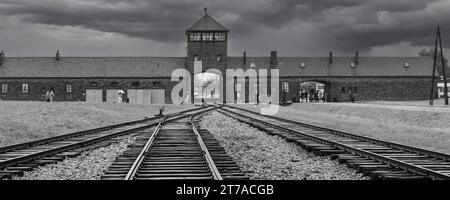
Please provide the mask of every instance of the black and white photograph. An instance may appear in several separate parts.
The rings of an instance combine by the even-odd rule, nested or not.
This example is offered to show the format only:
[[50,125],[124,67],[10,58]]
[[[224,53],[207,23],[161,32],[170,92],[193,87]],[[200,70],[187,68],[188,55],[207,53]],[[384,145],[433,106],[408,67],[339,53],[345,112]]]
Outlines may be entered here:
[[277,183],[285,185],[313,182],[344,183],[348,181],[362,183],[400,181],[438,182],[450,179],[450,109],[449,105],[450,67],[447,59],[450,55],[450,0],[176,0],[0,0],[0,182],[5,185],[56,180],[104,183],[147,182],[155,186],[169,182],[174,185],[167,189],[175,199],[197,199],[233,195],[237,197],[257,195],[269,199],[284,190]]

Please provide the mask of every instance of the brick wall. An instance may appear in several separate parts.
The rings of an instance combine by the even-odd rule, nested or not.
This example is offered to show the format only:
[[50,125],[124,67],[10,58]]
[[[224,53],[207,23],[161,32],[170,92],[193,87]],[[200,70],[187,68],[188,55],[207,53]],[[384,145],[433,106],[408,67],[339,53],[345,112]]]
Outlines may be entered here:
[[[178,83],[170,81],[170,78],[85,78],[81,79],[73,78],[25,78],[10,78],[6,79],[0,79],[0,84],[4,83],[8,84],[8,93],[4,94],[0,92],[0,98],[3,100],[23,100],[44,101],[46,91],[52,88],[54,89],[55,97],[55,101],[85,101],[85,89],[103,89],[104,91],[103,95],[104,99],[102,100],[106,101],[106,89],[165,89],[165,102],[169,104],[172,103],[171,98],[171,89]],[[22,93],[22,84],[26,82],[29,86],[28,94]],[[72,84],[72,93],[68,94],[66,91],[66,84]]]
[[[349,101],[349,95],[348,88],[358,88],[354,95],[356,101],[361,100],[424,100],[429,98],[431,83],[430,78],[412,77],[369,77],[353,78],[331,77],[329,78],[325,77],[309,78],[280,78],[280,92],[281,90],[281,82],[289,82],[289,91],[286,95],[286,99],[291,100],[294,98],[298,100],[301,82],[314,81],[321,82],[325,84],[329,101]],[[341,92],[343,87],[345,88],[345,93]],[[283,95],[284,94],[280,94],[280,101]],[[435,91],[437,91],[436,86],[435,87]]]

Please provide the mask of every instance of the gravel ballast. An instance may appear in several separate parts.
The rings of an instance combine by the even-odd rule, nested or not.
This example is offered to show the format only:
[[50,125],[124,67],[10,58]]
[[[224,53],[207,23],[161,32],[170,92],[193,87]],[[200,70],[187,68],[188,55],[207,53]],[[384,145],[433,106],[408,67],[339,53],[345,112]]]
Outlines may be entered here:
[[297,180],[301,179],[314,180],[366,180],[369,178],[363,177],[354,170],[350,169],[343,165],[341,165],[336,161],[330,160],[329,157],[319,157],[307,152],[300,147],[293,143],[290,143],[277,136],[272,136],[248,125],[226,116],[217,112],[214,112],[203,117],[201,123],[202,128],[207,129],[220,143],[246,174],[252,179],[277,180]]
[[39,167],[29,172],[25,172],[23,176],[17,177],[13,177],[13,180],[100,180],[101,177],[118,155],[119,155],[129,148],[127,146],[133,143],[135,139],[135,137],[124,136],[116,143],[84,152],[80,156],[72,158],[67,158],[60,162]]

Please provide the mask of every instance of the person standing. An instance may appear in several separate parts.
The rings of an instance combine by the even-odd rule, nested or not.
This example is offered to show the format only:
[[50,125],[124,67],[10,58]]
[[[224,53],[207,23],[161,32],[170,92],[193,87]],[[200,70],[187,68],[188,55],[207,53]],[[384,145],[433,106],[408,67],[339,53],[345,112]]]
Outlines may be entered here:
[[49,98],[50,102],[53,102],[55,97],[55,95],[53,90],[51,90],[49,94]]
[[50,102],[50,91],[47,90],[45,97],[46,102]]
[[349,90],[349,96],[350,102],[354,103],[355,101],[354,100],[354,96],[352,90]]
[[301,89],[299,93],[300,97],[300,102],[303,102],[303,92]]

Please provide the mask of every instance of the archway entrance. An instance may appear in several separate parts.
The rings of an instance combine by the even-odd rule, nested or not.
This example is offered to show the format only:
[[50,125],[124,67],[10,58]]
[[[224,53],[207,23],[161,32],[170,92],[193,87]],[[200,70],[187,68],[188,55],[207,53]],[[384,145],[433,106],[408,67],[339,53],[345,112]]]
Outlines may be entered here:
[[304,82],[300,82],[299,88],[300,88],[299,93],[300,99],[299,97],[300,102],[326,102],[330,100],[329,97],[329,86],[325,83],[314,81],[308,81]]
[[214,73],[204,72],[206,73],[202,73],[194,75],[194,102],[220,103],[221,96],[221,89],[220,85],[221,85],[220,75]]

